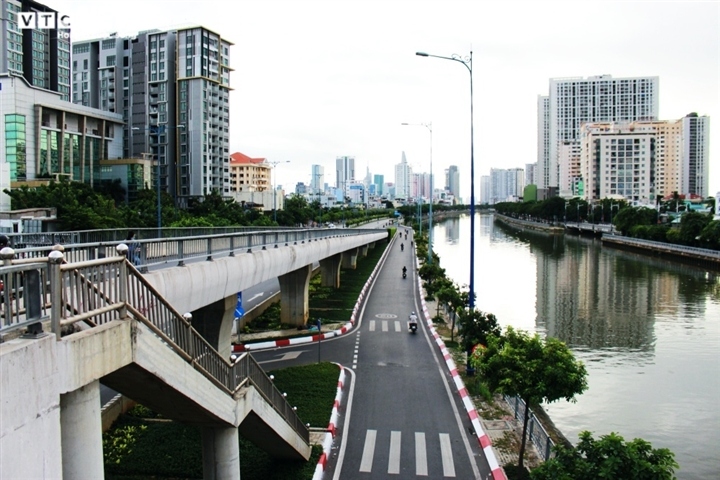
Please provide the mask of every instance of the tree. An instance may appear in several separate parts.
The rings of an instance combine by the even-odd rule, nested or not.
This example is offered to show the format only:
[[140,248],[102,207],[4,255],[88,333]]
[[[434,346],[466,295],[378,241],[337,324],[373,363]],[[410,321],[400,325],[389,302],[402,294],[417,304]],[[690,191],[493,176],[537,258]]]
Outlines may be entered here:
[[557,444],[555,450],[556,456],[550,459],[540,466],[532,470],[531,475],[532,480],[585,480],[608,479],[660,480],[674,479],[674,471],[678,466],[674,459],[674,455],[669,449],[653,449],[650,443],[641,439],[626,443],[622,437],[614,433],[601,437],[596,441],[589,432],[585,431],[580,434],[580,442],[575,448]]
[[487,347],[476,349],[471,358],[471,364],[484,376],[490,390],[513,396],[519,396],[526,404],[519,458],[519,468],[523,467],[528,422],[530,409],[538,406],[542,401],[550,403],[564,398],[568,401],[576,401],[575,395],[583,393],[587,388],[587,372],[582,362],[576,360],[566,345],[558,339],[547,338],[544,342],[537,333],[531,336],[526,332],[508,327],[505,335],[488,337]]
[[495,315],[491,313],[487,313],[477,310],[470,312],[468,308],[464,308],[459,311],[459,334],[462,339],[461,345],[469,355],[473,348],[479,345],[485,346],[493,339],[498,338],[501,334],[501,329]]

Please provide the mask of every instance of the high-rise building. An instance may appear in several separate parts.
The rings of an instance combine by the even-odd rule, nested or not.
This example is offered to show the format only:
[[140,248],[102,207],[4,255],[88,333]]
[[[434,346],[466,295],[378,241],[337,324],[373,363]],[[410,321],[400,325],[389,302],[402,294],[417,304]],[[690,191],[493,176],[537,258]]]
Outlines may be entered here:
[[537,169],[537,163],[529,163],[525,165],[525,185],[537,185],[536,175]]
[[676,192],[685,195],[706,196],[708,191],[707,163],[709,118],[692,114],[679,120],[665,121],[587,123],[581,130],[581,158],[580,169],[584,184],[584,199],[593,200],[605,198],[623,198],[635,204],[654,204],[657,195],[667,197]]
[[376,185],[375,190],[377,195],[385,195],[386,193],[383,187],[384,185],[384,175],[381,175],[375,174],[373,178],[373,183]]
[[399,199],[407,200],[412,197],[411,186],[412,170],[407,161],[404,150],[402,153],[401,163],[395,165],[395,194],[394,198]]
[[[682,149],[681,189],[682,193],[694,194],[704,197],[709,197],[709,116],[699,116],[695,113],[691,113],[682,119],[682,132],[683,138]],[[716,202],[720,204],[720,200],[716,198]]]
[[354,165],[355,161],[354,157],[346,156],[336,157],[336,188],[342,190],[343,196],[347,196],[347,186],[355,181],[355,170]]
[[482,175],[480,181],[480,204],[490,204],[491,198],[491,184],[489,175]]
[[[560,178],[561,149],[567,154],[577,149],[572,144],[580,142],[580,126],[584,123],[595,122],[642,121],[656,120],[658,116],[659,92],[659,77],[620,78],[614,79],[610,74],[585,78],[568,78],[550,79],[549,95],[538,97],[538,188],[558,187],[563,188],[559,183]],[[571,168],[566,166],[565,171],[570,172]]]
[[497,169],[491,168],[489,180],[489,196],[488,203],[493,204],[500,202],[510,201],[514,201],[523,196],[524,182],[524,170],[520,168],[506,169]]
[[320,165],[312,165],[311,170],[311,176],[310,189],[312,194],[324,193],[324,167]]
[[[61,100],[70,100],[70,28],[32,28],[46,25],[42,22],[39,26],[34,22],[38,19],[53,17],[37,17],[36,13],[58,13],[51,8],[32,0],[0,0],[0,40],[0,73],[8,73],[22,76],[30,85],[61,93]],[[62,27],[63,23],[55,23],[55,27]]]
[[458,202],[460,198],[460,176],[457,165],[450,165],[446,172],[446,184],[445,189],[453,195]]
[[231,193],[229,159],[229,51],[232,43],[202,26],[168,31],[152,30],[138,33],[135,37],[120,38],[113,36],[73,43],[73,102],[108,111],[121,113],[126,122],[124,156],[134,158],[148,153],[157,162],[161,189],[172,194],[180,206],[186,205],[189,198],[202,196],[214,190],[227,196]]

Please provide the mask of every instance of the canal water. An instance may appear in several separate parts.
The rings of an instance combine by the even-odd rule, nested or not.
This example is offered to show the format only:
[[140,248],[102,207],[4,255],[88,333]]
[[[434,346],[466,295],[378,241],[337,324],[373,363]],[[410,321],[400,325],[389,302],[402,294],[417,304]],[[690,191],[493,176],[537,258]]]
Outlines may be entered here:
[[[495,314],[501,324],[558,338],[566,343],[587,368],[589,388],[575,403],[561,401],[545,406],[553,421],[571,442],[577,443],[579,432],[589,430],[596,438],[614,431],[628,440],[643,438],[657,448],[667,448],[674,452],[680,467],[676,474],[680,480],[702,480],[720,477],[720,272],[602,246],[599,239],[521,231],[493,222],[492,215],[483,214],[476,217],[475,272],[476,305],[480,310]],[[434,248],[449,277],[461,285],[469,284],[470,218],[465,216],[436,223],[433,230]]]

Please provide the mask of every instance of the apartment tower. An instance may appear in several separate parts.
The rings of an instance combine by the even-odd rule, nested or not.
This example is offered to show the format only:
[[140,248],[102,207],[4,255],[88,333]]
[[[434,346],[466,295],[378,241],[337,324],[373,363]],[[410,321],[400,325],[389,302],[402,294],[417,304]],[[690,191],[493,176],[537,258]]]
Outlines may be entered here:
[[[561,153],[565,152],[565,160],[572,154],[578,154],[577,144],[580,140],[580,128],[583,123],[594,122],[644,121],[657,120],[659,97],[659,77],[613,78],[610,74],[601,76],[549,79],[549,96],[539,96],[538,101],[538,189],[558,187],[562,190],[568,189],[576,179],[568,177],[568,185],[560,185],[560,164],[563,160]],[[564,170],[569,173],[574,169],[567,165]]]
[[[0,0],[0,69],[0,73],[7,73],[22,76],[30,85],[60,93],[63,100],[70,101],[70,28],[50,28],[41,19],[39,24],[35,15],[39,13],[58,13],[54,10],[33,0]],[[63,27],[62,23],[55,22],[52,26]],[[64,19],[65,24],[70,20]]]

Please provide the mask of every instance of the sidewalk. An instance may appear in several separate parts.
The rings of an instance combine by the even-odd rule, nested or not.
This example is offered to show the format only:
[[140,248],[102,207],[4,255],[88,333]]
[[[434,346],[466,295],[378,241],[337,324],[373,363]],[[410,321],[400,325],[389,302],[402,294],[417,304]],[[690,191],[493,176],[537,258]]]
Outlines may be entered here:
[[[511,407],[501,395],[495,395],[492,403],[486,402],[482,396],[469,396],[480,418],[480,422],[484,431],[490,439],[500,465],[512,464],[517,465],[519,458],[518,454],[522,437],[522,421],[514,418]],[[539,453],[533,443],[528,438],[526,442],[525,467],[532,468],[538,466],[541,462]],[[444,325],[433,322],[443,341],[449,341],[451,323],[441,307],[439,314],[447,321]],[[465,378],[466,355],[462,353],[452,352],[453,358],[461,377]],[[433,300],[425,300],[430,317],[435,318],[437,310],[437,302]],[[454,333],[457,341],[457,326]],[[443,334],[438,331],[439,327]]]

